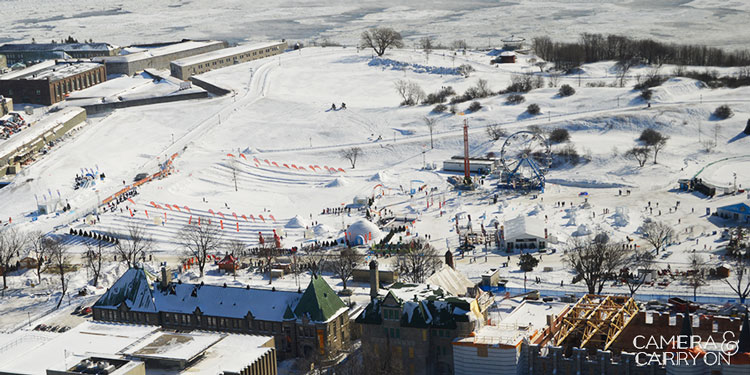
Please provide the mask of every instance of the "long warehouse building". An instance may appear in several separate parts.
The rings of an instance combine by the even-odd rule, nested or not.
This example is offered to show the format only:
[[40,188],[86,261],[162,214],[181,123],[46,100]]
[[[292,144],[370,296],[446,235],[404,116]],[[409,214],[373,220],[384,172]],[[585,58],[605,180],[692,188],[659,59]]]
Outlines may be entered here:
[[108,74],[123,74],[131,76],[146,69],[167,69],[170,65],[171,61],[222,49],[227,48],[227,43],[223,41],[184,41],[159,47],[146,49],[123,55],[97,58],[95,60],[106,64]]
[[170,64],[171,75],[182,80],[186,80],[195,75],[207,72],[216,69],[250,61],[266,57],[280,54],[287,49],[287,42],[277,42],[242,45],[206,53],[173,61]]

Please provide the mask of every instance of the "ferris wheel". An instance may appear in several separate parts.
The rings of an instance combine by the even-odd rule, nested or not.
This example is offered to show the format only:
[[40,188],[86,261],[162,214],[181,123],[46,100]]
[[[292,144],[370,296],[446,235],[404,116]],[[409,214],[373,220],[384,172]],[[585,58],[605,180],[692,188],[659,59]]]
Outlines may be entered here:
[[545,175],[549,170],[551,163],[551,154],[550,147],[546,139],[542,135],[527,131],[520,131],[510,135],[503,144],[500,157],[507,183],[514,188],[539,189],[543,191],[545,180]]

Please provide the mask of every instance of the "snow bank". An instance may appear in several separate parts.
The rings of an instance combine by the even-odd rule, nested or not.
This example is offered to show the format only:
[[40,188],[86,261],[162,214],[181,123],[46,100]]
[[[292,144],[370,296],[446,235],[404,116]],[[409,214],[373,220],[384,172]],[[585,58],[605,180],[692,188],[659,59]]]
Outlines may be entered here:
[[287,228],[305,228],[309,226],[309,225],[303,218],[298,215],[296,215],[284,226]]
[[343,177],[339,177],[324,185],[327,187],[342,187],[348,185],[348,181],[344,178]]
[[314,225],[313,230],[316,236],[326,236],[332,232],[333,232],[333,229],[326,225],[322,224],[319,224],[315,226]]
[[393,179],[384,171],[379,171],[373,175],[368,179],[369,181],[380,182],[387,182]]
[[384,68],[389,68],[393,70],[402,70],[407,69],[417,73],[421,73],[445,75],[462,75],[457,68],[440,67],[432,66],[428,66],[417,64],[412,64],[389,59],[387,59],[376,57],[371,60],[368,64],[370,66],[380,66]]
[[585,236],[589,235],[593,233],[589,225],[585,224],[581,224],[577,229],[576,231],[571,234],[574,236]]

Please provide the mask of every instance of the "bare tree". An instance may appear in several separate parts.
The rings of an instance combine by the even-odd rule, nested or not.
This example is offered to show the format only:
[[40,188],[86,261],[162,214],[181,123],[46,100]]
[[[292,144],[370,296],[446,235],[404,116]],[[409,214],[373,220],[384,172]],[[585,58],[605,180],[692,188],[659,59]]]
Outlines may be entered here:
[[666,145],[666,144],[668,137],[665,137],[660,140],[654,144],[652,145],[654,157],[654,164],[657,164],[657,156],[660,150],[661,151]]
[[352,169],[355,169],[356,163],[358,158],[362,153],[362,152],[361,148],[355,146],[350,148],[345,149],[340,152],[341,157],[349,161],[352,167]]
[[21,252],[26,246],[26,236],[18,232],[17,228],[11,227],[11,228],[0,231],[0,268],[2,268],[3,284],[3,289],[7,289],[7,273],[9,272],[13,260],[20,257]]
[[428,243],[424,244],[413,242],[397,255],[397,262],[399,273],[411,282],[422,283],[438,269],[442,264],[440,255],[435,248]]
[[548,76],[548,85],[551,89],[558,86],[561,79],[562,74],[563,73],[557,70],[550,70]]
[[706,277],[707,264],[703,258],[700,254],[692,253],[689,258],[689,262],[690,268],[686,274],[686,278],[685,280],[688,285],[692,287],[694,296],[694,302],[697,298],[697,290],[698,288],[707,284]]
[[647,147],[640,147],[636,146],[627,151],[624,155],[629,158],[633,159],[637,161],[640,167],[643,167],[647,161],[650,153]]
[[424,52],[426,57],[426,61],[429,62],[429,56],[432,52],[434,48],[433,41],[432,37],[421,37],[418,43],[418,47]]
[[538,61],[533,64],[533,65],[539,68],[541,73],[542,72],[544,71],[544,68],[548,63],[544,61]]
[[272,282],[271,271],[272,267],[272,263],[278,254],[278,249],[275,248],[275,244],[266,244],[259,247],[259,256],[265,259],[265,267],[267,271],[269,279],[269,284],[273,283]]
[[508,134],[501,127],[499,124],[489,124],[486,129],[487,133],[491,140],[496,141],[503,137],[504,137]]
[[675,234],[674,228],[662,222],[651,221],[653,222],[643,223],[642,230],[645,239],[655,250],[657,255],[659,254],[660,250],[668,244],[673,238]]
[[94,239],[91,241],[86,243],[87,250],[83,257],[84,263],[87,269],[90,270],[93,276],[92,285],[97,288],[98,282],[102,270],[103,258],[105,254],[105,249],[110,245],[101,239]]
[[394,82],[397,93],[402,97],[402,101],[400,105],[410,106],[419,104],[421,102],[427,97],[425,93],[417,83],[411,81],[403,80],[398,80]]
[[350,248],[343,248],[340,253],[339,256],[334,258],[331,263],[335,275],[342,280],[343,288],[346,291],[346,283],[351,278],[356,265],[364,259],[364,256],[359,253],[354,249]]
[[610,279],[626,264],[629,257],[629,251],[622,249],[621,245],[610,243],[606,235],[599,234],[594,237],[575,238],[569,243],[567,252],[563,257],[563,261],[567,265],[577,274],[576,279],[582,279],[587,287],[588,293],[595,294],[601,294],[606,281]]
[[61,242],[59,238],[54,238],[48,243],[50,264],[60,277],[61,285],[61,296],[55,308],[59,308],[67,292],[68,284],[65,275],[68,270],[71,266],[69,259],[68,248]]
[[468,48],[468,46],[465,40],[454,40],[451,44],[451,48],[454,50],[464,50]]
[[187,256],[196,259],[196,264],[199,269],[200,277],[204,277],[204,270],[208,258],[209,252],[217,250],[222,244],[222,235],[218,226],[209,224],[195,225],[188,224],[182,228],[179,234],[179,241]]
[[116,243],[115,248],[116,253],[122,262],[126,263],[129,268],[135,266],[139,259],[145,259],[146,253],[151,250],[152,243],[151,238],[147,236],[145,227],[134,222],[130,222],[127,227],[127,233],[122,234]]
[[402,37],[400,33],[391,28],[384,27],[380,27],[365,31],[361,35],[361,40],[360,42],[363,48],[372,48],[378,56],[382,56],[386,51],[388,47],[401,48],[404,46]]
[[46,235],[39,231],[28,233],[28,251],[27,256],[34,259],[36,262],[36,271],[38,279],[38,283],[41,283],[41,270],[45,260],[49,255],[48,241],[52,239],[47,238]]
[[422,118],[428,128],[430,133],[430,144],[432,150],[434,148],[433,137],[433,132],[438,120],[438,118],[434,117],[428,117],[426,116]]
[[731,271],[732,275],[730,277],[723,280],[737,295],[740,301],[740,304],[744,304],[750,294],[750,268],[747,261],[741,256],[737,256],[732,264]]
[[635,58],[627,58],[619,60],[616,64],[615,67],[617,71],[617,78],[619,82],[619,87],[624,87],[626,80],[627,74],[632,67],[638,64],[639,60]]
[[630,296],[633,297],[637,291],[644,283],[649,273],[654,270],[655,264],[654,259],[654,255],[647,251],[642,251],[634,253],[627,265],[630,272],[634,272],[634,275],[626,275],[625,282],[630,292]]

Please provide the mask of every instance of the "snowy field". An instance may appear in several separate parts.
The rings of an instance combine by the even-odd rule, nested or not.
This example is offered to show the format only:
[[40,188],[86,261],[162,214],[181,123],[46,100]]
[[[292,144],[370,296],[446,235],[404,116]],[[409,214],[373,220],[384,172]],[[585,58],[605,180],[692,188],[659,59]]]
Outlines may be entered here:
[[396,1],[392,0],[347,2],[324,0],[297,2],[285,0],[259,1],[218,0],[209,2],[205,0],[127,1],[99,0],[51,1],[43,0],[2,0],[3,20],[6,26],[0,32],[0,43],[34,39],[38,42],[61,39],[71,35],[76,38],[124,45],[190,38],[210,38],[234,41],[261,41],[282,39],[307,41],[327,39],[354,46],[362,30],[376,26],[394,26],[410,41],[423,36],[432,36],[447,44],[459,36],[474,46],[498,45],[500,38],[515,34],[530,37],[553,34],[555,39],[576,39],[582,33],[615,33],[637,37],[649,37],[672,42],[705,44],[744,49],[750,37],[749,29],[741,27],[728,28],[727,25],[744,25],[750,11],[747,1],[699,0],[542,0]]
[[[586,88],[585,82],[615,81],[611,62],[585,66],[583,75],[562,78],[578,91],[572,97],[558,98],[555,87],[528,92],[525,104],[505,105],[505,95],[481,99],[482,110],[464,115],[430,114],[431,106],[400,107],[393,81],[404,79],[416,82],[428,93],[450,85],[460,94],[483,78],[495,92],[507,85],[513,72],[539,71],[522,55],[518,64],[492,67],[486,54],[472,51],[453,60],[438,52],[428,57],[410,50],[393,51],[385,57],[396,61],[449,68],[468,62],[477,70],[468,78],[370,66],[371,53],[350,48],[306,48],[301,51],[225,68],[202,75],[206,81],[233,90],[235,95],[122,109],[89,119],[77,134],[53,149],[51,153],[27,168],[7,187],[0,190],[0,210],[4,224],[9,216],[20,229],[67,234],[70,228],[119,233],[130,221],[144,224],[155,243],[152,269],[164,260],[174,268],[184,256],[175,240],[182,226],[199,219],[224,224],[224,236],[255,245],[258,231],[269,237],[274,230],[283,235],[285,247],[342,237],[342,229],[362,215],[323,215],[321,211],[351,203],[354,197],[386,192],[374,205],[402,214],[419,215],[411,236],[428,236],[441,253],[458,245],[452,217],[471,214],[476,227],[526,214],[546,221],[547,228],[560,239],[555,255],[545,255],[538,269],[528,275],[530,281],[539,276],[541,290],[558,290],[561,279],[570,291],[583,292],[581,284],[569,286],[572,275],[561,266],[563,244],[581,227],[606,231],[618,240],[634,236],[640,246],[649,246],[635,233],[646,217],[672,224],[679,234],[677,242],[658,258],[661,268],[685,269],[688,253],[695,249],[715,264],[721,263],[718,236],[712,233],[725,223],[705,217],[705,209],[743,201],[744,196],[705,198],[675,191],[677,179],[691,177],[715,160],[737,157],[706,167],[700,175],[718,184],[729,184],[734,171],[741,186],[750,186],[747,137],[739,136],[750,113],[750,88],[710,90],[687,78],[672,79],[656,89],[650,109],[631,88]],[[498,123],[510,133],[536,124],[543,129],[567,128],[576,149],[591,161],[550,171],[546,194],[536,197],[501,194],[499,204],[491,204],[497,179],[490,179],[476,192],[459,195],[445,181],[450,174],[440,171],[442,161],[462,152],[462,122],[468,120],[471,155],[499,153],[504,139],[490,141],[485,126]],[[9,330],[48,310],[59,296],[53,275],[47,275],[43,284],[29,289],[36,276],[30,272],[9,277],[11,288],[1,300],[0,330]],[[140,186],[138,195],[120,204],[113,212],[99,212],[100,223],[92,225],[80,221],[105,197],[130,184],[137,173],[156,173],[160,161],[177,152],[172,176]],[[656,165],[649,161],[643,168],[622,156],[643,130],[652,127],[671,136]],[[490,248],[486,261],[482,250],[458,260],[458,269],[476,282],[486,270],[507,261],[506,254]],[[58,190],[74,211],[57,215],[35,216],[35,197]],[[266,277],[244,270],[235,278],[223,277],[212,266],[205,282],[269,285]],[[82,168],[97,168],[108,177],[92,188],[73,190],[73,181]],[[428,208],[424,196],[407,194],[418,180],[447,201],[441,212],[436,204]],[[510,267],[500,272],[512,288],[523,286],[523,277],[512,258]],[[692,294],[677,282],[666,288],[652,287],[640,290],[645,294]],[[724,102],[732,107],[736,116],[724,121],[712,120],[711,111]],[[354,169],[339,153],[354,144],[364,151]],[[732,297],[719,282],[699,289],[699,295]],[[107,82],[114,89],[129,89],[144,79],[124,77]],[[71,275],[72,292],[87,284],[85,270]],[[431,150],[429,132],[422,119],[425,115],[438,118]],[[123,270],[112,263],[101,286],[105,289]],[[716,138],[718,146],[710,153],[703,151],[698,136]],[[299,281],[290,276],[273,283],[278,287],[296,290]],[[531,117],[523,113],[529,103],[538,103],[543,114]],[[103,96],[101,87],[78,92],[81,97]],[[661,204],[663,213],[644,211],[648,201]],[[86,250],[79,241],[66,237],[76,254]],[[347,110],[330,111],[331,103],[347,102]],[[353,299],[366,298],[366,289],[357,288]],[[559,201],[572,202],[577,209],[556,207]],[[317,223],[312,237],[305,238],[305,228]],[[335,290],[343,287],[338,279],[329,277]],[[648,67],[634,68],[632,75],[648,72]],[[180,277],[196,280],[194,269]],[[631,190],[630,196],[619,196],[619,190]],[[624,291],[623,287],[607,287],[606,291]],[[422,168],[425,164],[438,166],[436,170]],[[680,200],[679,209],[667,211]],[[588,192],[587,201],[579,193]]]

